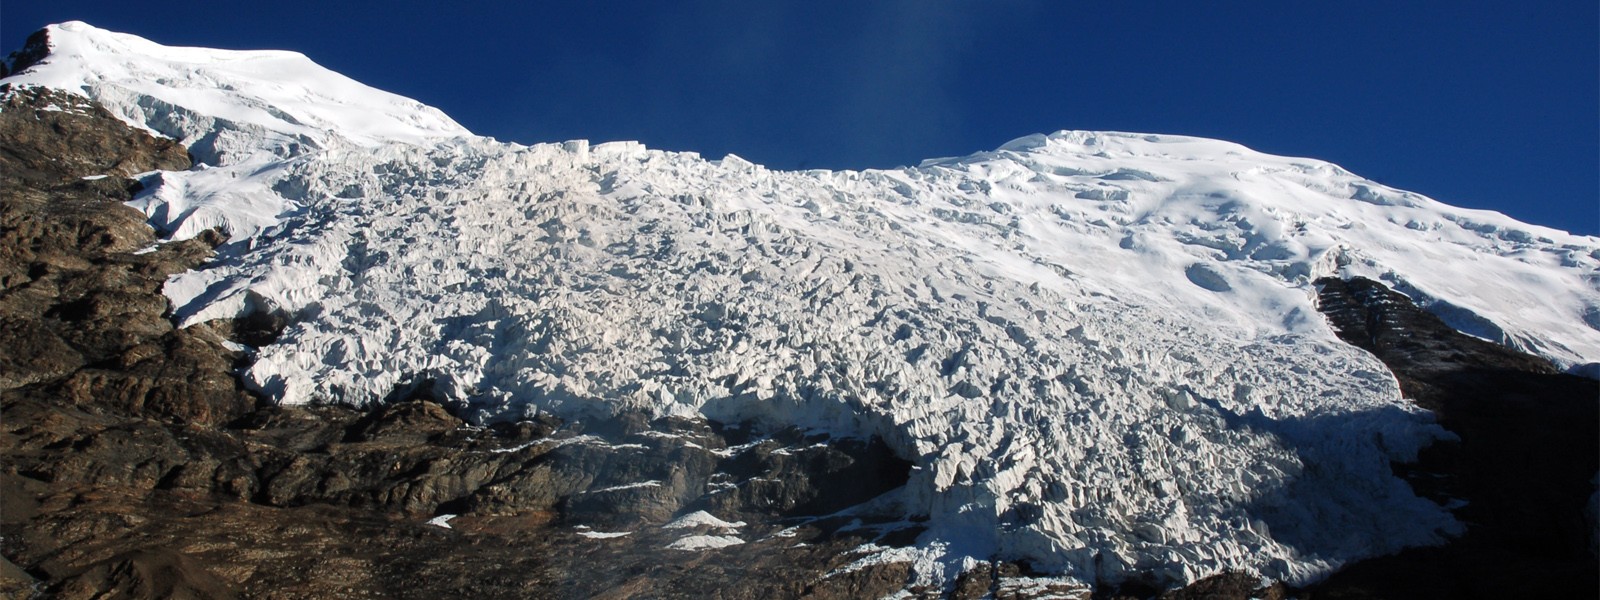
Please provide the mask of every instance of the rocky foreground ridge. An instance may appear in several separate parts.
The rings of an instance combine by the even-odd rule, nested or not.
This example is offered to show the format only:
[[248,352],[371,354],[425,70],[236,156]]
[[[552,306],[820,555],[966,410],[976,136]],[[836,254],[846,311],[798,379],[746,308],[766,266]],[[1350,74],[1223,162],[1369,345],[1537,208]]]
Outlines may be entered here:
[[[0,516],[6,588],[19,597],[726,597],[880,597],[891,595],[1021,598],[1105,596],[1150,597],[1163,593],[1156,580],[1091,591],[1032,573],[1025,563],[978,562],[946,589],[907,589],[911,564],[855,564],[859,546],[909,544],[920,532],[919,520],[873,505],[906,480],[910,466],[875,441],[824,439],[795,430],[761,432],[734,424],[625,415],[609,422],[579,423],[542,418],[475,428],[431,399],[424,385],[370,409],[268,406],[242,388],[234,374],[283,326],[267,315],[175,329],[160,290],[168,275],[203,264],[223,236],[213,233],[158,246],[142,215],[122,205],[140,186],[127,176],[151,170],[188,168],[185,148],[132,129],[83,99],[34,89],[8,91],[0,120],[0,181],[3,185],[0,359],[0,452],[5,457]],[[1223,574],[1164,597],[1457,597],[1594,595],[1593,521],[1582,518],[1596,469],[1596,382],[1559,374],[1547,362],[1461,335],[1377,283],[1323,280],[1321,306],[1347,342],[1370,350],[1394,371],[1407,395],[1432,410],[1462,441],[1435,445],[1416,465],[1397,467],[1423,496],[1458,509],[1467,533],[1449,544],[1366,561],[1307,590],[1259,589],[1255,578]]]

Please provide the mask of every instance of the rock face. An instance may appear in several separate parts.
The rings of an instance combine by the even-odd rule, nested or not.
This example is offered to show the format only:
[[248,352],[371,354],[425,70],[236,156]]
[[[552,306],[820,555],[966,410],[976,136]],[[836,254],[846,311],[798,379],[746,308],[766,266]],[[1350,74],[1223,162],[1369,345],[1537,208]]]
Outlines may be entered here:
[[40,61],[49,54],[48,37],[43,29],[30,35],[22,48],[14,52],[4,60],[0,62],[0,77],[4,77],[26,69]]
[[1594,380],[1559,373],[1549,362],[1453,331],[1436,317],[1417,308],[1410,299],[1372,280],[1321,279],[1319,305],[1345,341],[1373,352],[1395,373],[1407,397],[1438,415],[1439,423],[1459,436],[1459,441],[1437,444],[1423,451],[1417,464],[1396,467],[1417,491],[1454,511],[1468,526],[1465,535],[1444,546],[1407,550],[1396,555],[1360,563],[1305,591],[1313,598],[1439,598],[1594,597],[1600,594],[1600,574],[1593,549],[1596,531],[1591,510],[1600,462],[1600,385]]
[[159,292],[168,275],[196,266],[221,239],[213,234],[135,255],[130,252],[152,246],[156,240],[140,214],[122,205],[141,186],[127,176],[155,169],[187,168],[189,161],[183,147],[133,131],[98,107],[79,98],[42,89],[2,90],[0,131],[7,143],[0,155],[0,184],[7,190],[0,218],[0,342],[0,389],[77,404],[109,405],[176,422],[218,423],[232,417],[254,404],[232,377],[232,357],[206,329],[175,330]]

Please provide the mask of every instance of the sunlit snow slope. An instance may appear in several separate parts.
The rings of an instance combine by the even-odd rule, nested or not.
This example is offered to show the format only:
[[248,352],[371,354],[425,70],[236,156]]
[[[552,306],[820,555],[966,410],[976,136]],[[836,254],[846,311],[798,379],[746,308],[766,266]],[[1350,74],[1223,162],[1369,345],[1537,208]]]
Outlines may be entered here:
[[[427,143],[438,139],[473,135],[441,112],[411,99],[374,89],[318,65],[299,53],[283,51],[239,51],[163,46],[138,37],[102,30],[78,21],[48,27],[50,53],[45,63],[6,79],[15,85],[41,85],[92,97],[129,124],[181,141],[199,162],[209,166],[264,164],[277,159],[334,148],[371,147],[397,142]],[[214,181],[197,175],[181,190],[168,187],[150,214],[155,225],[185,238],[212,227],[224,226],[237,235],[249,235],[288,208],[281,197],[231,181],[232,174],[219,174]]]
[[[371,402],[424,379],[487,419],[542,410],[583,418],[628,409],[880,435],[918,466],[900,502],[932,519],[917,548],[879,551],[862,560],[914,560],[931,579],[968,557],[1017,559],[1091,583],[1147,571],[1186,581],[1230,567],[1299,583],[1353,559],[1435,541],[1460,527],[1444,509],[1416,497],[1387,467],[1444,433],[1404,400],[1381,362],[1339,341],[1312,305],[1316,277],[1359,274],[1386,280],[1462,329],[1577,367],[1600,360],[1600,240],[1524,224],[1495,213],[1457,209],[1358,177],[1326,162],[1265,155],[1228,142],[1173,136],[1072,132],[1025,137],[994,151],[883,172],[771,171],[732,156],[716,161],[624,143],[519,146],[470,136],[432,109],[348,82],[335,89],[305,83],[336,77],[297,55],[166,48],[77,23],[51,29],[52,45],[77,52],[8,80],[56,86],[88,95],[151,128],[192,142],[225,130],[229,157],[209,169],[158,175],[159,185],[134,203],[177,238],[219,225],[236,235],[215,266],[170,280],[167,291],[186,325],[261,310],[291,314],[291,326],[243,375],[248,383],[285,402]],[[295,116],[229,128],[243,105]],[[283,152],[288,131],[309,142]],[[125,77],[125,73],[160,68],[164,77]],[[273,69],[234,68],[259,57]],[[167,125],[180,112],[194,130]],[[346,109],[373,116],[346,124]]]

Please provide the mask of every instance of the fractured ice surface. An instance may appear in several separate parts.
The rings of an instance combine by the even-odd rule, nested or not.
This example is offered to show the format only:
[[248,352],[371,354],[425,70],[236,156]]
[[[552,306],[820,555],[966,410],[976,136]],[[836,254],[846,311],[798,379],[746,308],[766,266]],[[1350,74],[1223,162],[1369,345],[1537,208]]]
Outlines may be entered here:
[[[1454,522],[1388,474],[1387,460],[1410,455],[1436,433],[1427,416],[1408,407],[1380,363],[1333,338],[1311,304],[1309,281],[1329,247],[1311,232],[1258,242],[1274,253],[1217,250],[1240,226],[1206,210],[1238,214],[1262,209],[1217,195],[1134,207],[1139,189],[1114,204],[1085,204],[1071,190],[1100,183],[1095,175],[1056,175],[1022,163],[1050,156],[1012,153],[914,170],[858,173],[779,173],[635,147],[595,146],[585,156],[554,146],[521,147],[480,140],[321,153],[290,159],[263,177],[300,207],[211,269],[174,278],[168,289],[186,324],[264,309],[292,314],[290,328],[244,373],[248,382],[284,402],[370,402],[420,379],[489,417],[538,409],[570,416],[604,416],[624,409],[880,435],[916,463],[905,510],[930,513],[929,547],[954,555],[1016,557],[1088,580],[1153,569],[1184,580],[1230,566],[1290,579],[1310,577],[1349,558],[1434,540]],[[1181,234],[1138,228],[1127,213],[1178,226]]]

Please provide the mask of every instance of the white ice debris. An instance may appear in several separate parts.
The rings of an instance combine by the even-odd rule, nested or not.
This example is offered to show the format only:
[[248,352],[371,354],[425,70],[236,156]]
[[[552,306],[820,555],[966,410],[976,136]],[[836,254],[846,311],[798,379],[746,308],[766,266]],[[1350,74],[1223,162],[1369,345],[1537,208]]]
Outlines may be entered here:
[[577,535],[584,537],[594,539],[608,539],[624,537],[629,535],[633,532],[611,532],[589,531],[579,531]]
[[585,493],[599,493],[621,491],[645,488],[660,487],[662,482],[655,480],[638,482],[605,487],[588,491]]
[[789,527],[772,534],[770,537],[777,538],[790,538],[798,535],[798,529],[795,527]]
[[731,536],[695,535],[685,537],[668,544],[666,548],[680,550],[697,550],[714,549],[743,544],[744,540]]
[[736,530],[747,525],[743,521],[729,522],[718,518],[705,511],[696,511],[679,517],[662,527],[670,529],[705,527],[721,530]]
[[[1364,179],[1322,161],[1265,155],[1232,143],[1179,136],[1071,131],[1025,137],[994,151],[893,170],[780,172],[731,156],[716,162],[628,143],[519,146],[472,137],[436,110],[362,86],[292,54],[168,48],[73,22],[50,30],[57,55],[12,80],[65,88],[98,100],[122,116],[193,145],[215,168],[162,173],[134,204],[177,238],[224,226],[235,239],[210,268],[173,277],[166,289],[184,325],[264,310],[291,316],[289,327],[243,375],[248,384],[282,402],[368,403],[423,379],[486,418],[536,409],[564,416],[609,415],[623,409],[878,435],[916,466],[902,498],[908,512],[930,517],[913,555],[919,572],[934,573],[972,559],[1017,559],[1087,584],[1145,571],[1187,581],[1228,568],[1301,583],[1354,559],[1436,541],[1460,527],[1447,511],[1418,497],[1387,468],[1442,434],[1429,415],[1404,401],[1392,376],[1371,355],[1341,343],[1315,310],[1313,280],[1326,275],[1366,275],[1392,284],[1463,330],[1577,367],[1600,360],[1600,240],[1520,223],[1497,213],[1459,209]],[[738,538],[694,535],[673,547],[715,547]]]

